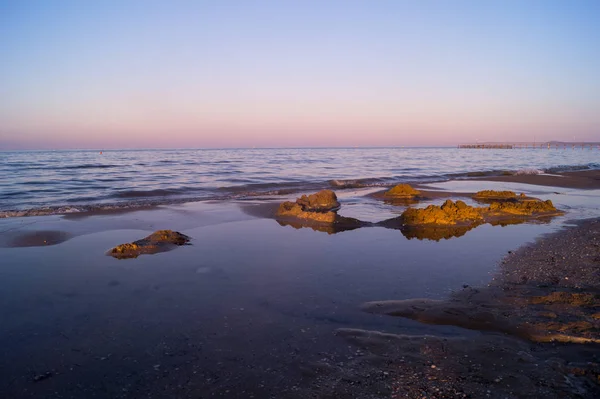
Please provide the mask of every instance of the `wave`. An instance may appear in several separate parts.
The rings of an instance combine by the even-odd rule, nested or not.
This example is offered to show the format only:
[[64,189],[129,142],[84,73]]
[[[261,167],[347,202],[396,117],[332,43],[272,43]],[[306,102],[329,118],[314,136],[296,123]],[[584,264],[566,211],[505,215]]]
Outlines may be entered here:
[[555,173],[575,171],[589,170],[593,170],[600,169],[600,163],[587,163],[589,164],[573,165],[561,165],[554,167],[549,168],[544,171],[547,173]]
[[514,172],[513,174],[516,175],[536,175],[544,173],[544,170],[541,170],[533,168],[524,168],[526,169],[521,169]]
[[68,170],[91,169],[100,169],[117,168],[122,167],[121,165],[105,164],[84,164],[80,165],[55,166],[44,165],[38,166],[30,166],[22,169],[29,170]]
[[329,185],[333,188],[345,189],[356,188],[361,188],[374,187],[385,186],[391,184],[390,179],[388,178],[364,178],[362,179],[335,179],[328,181]]
[[24,217],[35,216],[63,215],[83,213],[90,213],[111,210],[132,210],[152,206],[161,205],[161,203],[137,203],[106,204],[102,205],[88,205],[66,206],[61,206],[41,207],[24,210],[16,210],[0,211],[0,218]]
[[[326,173],[322,180],[313,180],[291,179],[284,181],[278,180],[271,175],[226,177],[229,174],[244,173],[240,171],[222,171],[208,179],[198,177],[200,173],[195,174],[183,182],[185,185],[166,188],[157,180],[153,180],[148,185],[137,187],[133,184],[120,189],[110,185],[98,185],[98,181],[114,181],[106,173],[98,172],[96,179],[87,180],[84,176],[70,181],[64,186],[57,185],[59,196],[47,195],[53,191],[48,185],[51,181],[42,181],[39,177],[23,182],[20,190],[5,191],[1,196],[4,200],[0,214],[0,218],[28,216],[36,216],[117,209],[132,209],[142,207],[208,200],[240,200],[261,197],[291,196],[296,193],[308,193],[324,189],[345,190],[392,186],[399,183],[419,184],[445,181],[454,179],[461,180],[490,176],[539,174],[581,170],[600,169],[600,163],[589,163],[577,165],[561,165],[545,169],[529,168],[514,170],[464,170],[457,173],[434,173],[435,168],[428,168],[429,174],[421,168],[410,168],[396,169],[393,175],[364,178],[325,179]],[[75,168],[116,167],[116,165],[83,164]],[[115,180],[126,181],[128,177],[120,177]],[[72,185],[73,182],[85,184]],[[10,209],[11,204],[16,208]]]
[[102,169],[115,168],[120,167],[120,165],[104,164],[85,164],[81,165],[78,165],[68,166],[56,168],[54,169]]
[[159,197],[165,197],[174,195],[178,195],[187,193],[197,191],[197,189],[191,188],[179,188],[177,189],[165,189],[143,190],[131,190],[121,191],[116,193],[111,196],[113,198],[136,198]]

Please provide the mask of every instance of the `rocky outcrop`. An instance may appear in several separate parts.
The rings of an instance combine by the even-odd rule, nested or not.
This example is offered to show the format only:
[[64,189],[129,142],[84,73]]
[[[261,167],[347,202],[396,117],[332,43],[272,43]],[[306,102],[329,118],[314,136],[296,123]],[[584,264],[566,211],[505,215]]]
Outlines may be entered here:
[[430,205],[424,209],[414,208],[409,208],[401,215],[404,225],[453,225],[461,223],[472,223],[483,222],[483,217],[479,209],[469,206],[462,201],[458,201],[446,200],[442,206]]
[[[517,194],[512,191],[504,191],[488,190],[484,190],[476,193],[473,197],[475,199],[499,200],[517,199]],[[520,198],[525,197],[524,194],[520,194]]]
[[562,212],[555,208],[550,200],[544,201],[535,200],[517,201],[509,201],[493,202],[487,207],[472,207],[460,200],[455,202],[447,200],[442,206],[430,205],[424,209],[414,208],[408,208],[401,216],[402,224],[406,226],[419,226],[436,225],[438,226],[467,224],[474,225],[482,223],[498,223],[505,219],[509,220],[513,222],[515,216],[526,217],[551,216],[562,214]]
[[553,203],[549,200],[544,201],[530,201],[508,202],[495,202],[483,210],[488,216],[492,216],[505,214],[518,215],[550,214],[558,214],[563,213],[554,207]]
[[277,217],[288,217],[309,220],[322,223],[331,223],[335,222],[337,216],[335,212],[340,207],[340,203],[337,201],[337,197],[333,191],[329,190],[323,190],[308,196],[304,195],[296,200],[296,202],[287,201],[282,203],[279,207],[276,214]]
[[421,192],[415,189],[407,184],[399,184],[384,193],[384,197],[405,198],[409,198],[417,196],[421,194]]
[[119,245],[111,249],[107,254],[118,259],[136,258],[140,255],[145,254],[153,254],[168,251],[178,246],[184,245],[190,241],[190,237],[175,231],[169,230],[159,230],[144,238],[133,242]]

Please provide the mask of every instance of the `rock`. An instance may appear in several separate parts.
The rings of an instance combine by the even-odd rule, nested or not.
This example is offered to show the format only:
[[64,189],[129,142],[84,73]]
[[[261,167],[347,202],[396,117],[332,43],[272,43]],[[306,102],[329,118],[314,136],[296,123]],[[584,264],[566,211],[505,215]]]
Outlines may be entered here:
[[384,193],[384,196],[389,197],[412,197],[420,195],[420,191],[416,190],[408,184],[399,184]]
[[477,192],[474,196],[474,198],[479,199],[516,199],[517,197],[516,193],[512,191],[504,191],[486,190]]
[[336,214],[334,211],[338,209],[340,205],[334,192],[330,190],[323,190],[308,196],[304,195],[293,202],[288,201],[281,203],[277,211],[276,216],[281,217],[290,217],[324,223],[333,223],[336,219]]
[[519,215],[532,215],[538,213],[555,213],[559,212],[550,200],[545,201],[499,202],[494,202],[484,211],[489,215],[501,213]]
[[33,377],[33,381],[35,382],[39,382],[50,378],[54,375],[53,374],[52,372],[46,372],[43,374],[37,375]]
[[456,201],[456,203],[451,200],[446,200],[442,206],[430,205],[424,209],[412,208],[408,209],[401,215],[404,225],[451,225],[463,222],[467,223],[478,222],[483,222],[483,217],[479,209],[469,206],[462,201]]
[[302,210],[308,212],[325,212],[335,210],[340,208],[340,204],[337,200],[337,196],[333,191],[329,190],[322,190],[314,194],[308,196],[304,195],[295,201],[297,205],[301,206]]
[[492,202],[489,207],[472,207],[460,200],[455,202],[447,199],[442,206],[430,205],[424,209],[414,208],[408,208],[401,216],[402,221],[405,226],[447,225],[466,224],[474,225],[487,222],[495,225],[514,224],[523,222],[523,218],[515,219],[515,215],[520,217],[525,216],[544,216],[561,214],[561,212],[555,208],[550,200],[545,201],[533,200],[509,202]]
[[277,212],[277,216],[282,216],[293,217],[301,219],[308,219],[313,220],[318,222],[333,223],[335,220],[336,216],[335,212],[326,212],[304,211],[301,205],[296,203],[287,201],[281,204]]
[[302,207],[296,203],[291,201],[288,201],[281,203],[277,211],[277,216],[292,216],[296,217],[303,212]]
[[131,243],[127,243],[119,245],[111,249],[108,254],[118,259],[138,258],[137,257],[142,254],[153,254],[168,251],[174,248],[174,247],[184,245],[190,241],[189,237],[181,233],[170,230],[159,230],[144,238]]

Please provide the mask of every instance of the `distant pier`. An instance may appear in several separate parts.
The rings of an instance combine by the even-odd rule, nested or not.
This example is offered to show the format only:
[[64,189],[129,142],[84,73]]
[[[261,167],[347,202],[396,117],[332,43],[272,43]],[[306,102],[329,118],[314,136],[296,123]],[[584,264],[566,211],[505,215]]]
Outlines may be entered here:
[[487,142],[477,143],[459,144],[457,148],[478,149],[556,149],[587,149],[591,150],[595,149],[600,150],[600,142],[565,142],[551,141],[549,142]]

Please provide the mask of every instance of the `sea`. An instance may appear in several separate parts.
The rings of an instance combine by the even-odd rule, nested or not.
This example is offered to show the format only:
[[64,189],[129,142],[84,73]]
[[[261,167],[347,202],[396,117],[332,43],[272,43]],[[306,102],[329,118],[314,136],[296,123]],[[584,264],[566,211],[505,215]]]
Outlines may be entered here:
[[279,196],[325,188],[340,190],[393,185],[402,182],[421,183],[474,178],[488,175],[557,173],[563,171],[593,169],[600,169],[600,149],[463,149],[446,147],[428,148],[312,148],[260,149],[187,149],[22,151],[0,152],[0,217],[12,217],[87,212],[106,209],[122,209],[207,200],[249,199],[264,196]]

